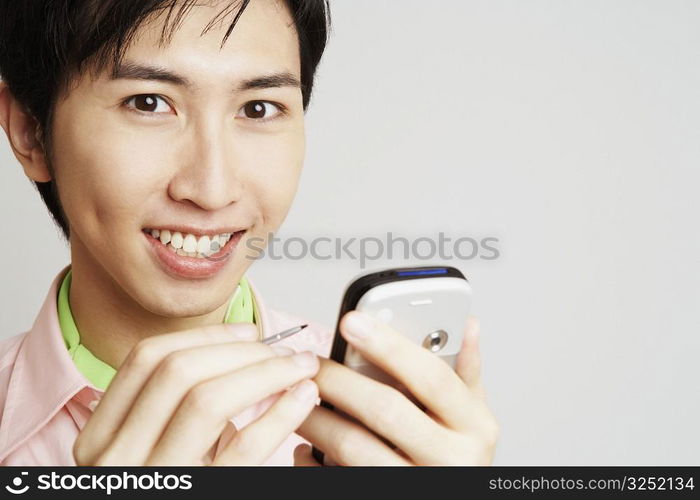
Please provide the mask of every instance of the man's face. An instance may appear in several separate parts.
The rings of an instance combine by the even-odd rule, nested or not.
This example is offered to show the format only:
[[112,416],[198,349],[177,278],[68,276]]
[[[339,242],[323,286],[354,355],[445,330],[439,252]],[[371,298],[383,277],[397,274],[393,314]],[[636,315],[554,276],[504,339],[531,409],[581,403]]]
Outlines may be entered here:
[[[202,30],[224,6],[194,6],[167,45],[159,47],[163,16],[143,26],[124,57],[123,78],[112,79],[110,69],[95,78],[83,76],[56,105],[53,127],[53,166],[62,204],[70,224],[73,265],[119,293],[123,292],[150,312],[164,316],[181,317],[205,314],[224,304],[252,260],[246,258],[246,241],[277,229],[285,217],[295,194],[304,156],[304,121],[301,90],[294,85],[241,89],[246,80],[284,72],[300,80],[299,42],[291,16],[282,0],[254,0],[248,6],[222,49],[220,45],[232,15],[203,35]],[[187,232],[192,233],[199,246],[203,235],[245,230],[229,258],[219,258],[230,251],[238,235],[234,234],[222,251],[208,258],[181,256],[146,232],[151,229],[171,232],[171,241],[179,228],[187,246]],[[154,68],[183,77],[187,83],[151,78],[143,68]]]

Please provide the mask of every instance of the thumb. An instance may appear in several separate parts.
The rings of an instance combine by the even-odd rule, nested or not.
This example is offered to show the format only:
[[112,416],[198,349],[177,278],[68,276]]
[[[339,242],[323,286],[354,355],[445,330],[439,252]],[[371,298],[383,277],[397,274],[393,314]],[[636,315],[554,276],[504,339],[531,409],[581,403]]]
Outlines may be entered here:
[[304,467],[320,467],[320,464],[313,458],[312,453],[312,448],[307,444],[301,444],[295,448],[294,453],[294,465]]
[[471,391],[484,401],[485,393],[481,375],[481,357],[479,347],[479,322],[475,316],[469,314],[464,331],[464,340],[460,351],[457,358],[456,369],[457,373]]

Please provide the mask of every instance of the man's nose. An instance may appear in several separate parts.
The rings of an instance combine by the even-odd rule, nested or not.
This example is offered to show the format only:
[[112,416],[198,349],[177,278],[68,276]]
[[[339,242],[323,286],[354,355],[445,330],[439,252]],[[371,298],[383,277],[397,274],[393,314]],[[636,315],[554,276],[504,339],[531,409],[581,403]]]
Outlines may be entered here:
[[176,201],[189,201],[206,210],[216,210],[240,200],[243,188],[240,179],[240,170],[235,147],[226,135],[225,127],[220,124],[210,123],[201,123],[193,126],[176,149],[181,152],[181,157],[177,158],[178,168],[169,185],[169,196]]

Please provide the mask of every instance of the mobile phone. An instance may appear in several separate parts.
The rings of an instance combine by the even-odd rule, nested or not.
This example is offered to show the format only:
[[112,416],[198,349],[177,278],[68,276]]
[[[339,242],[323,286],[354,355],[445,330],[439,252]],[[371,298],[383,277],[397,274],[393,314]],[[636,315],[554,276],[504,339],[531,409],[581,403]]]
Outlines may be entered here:
[[[410,396],[402,385],[388,374],[368,361],[343,338],[339,330],[340,319],[349,311],[356,310],[366,313],[385,323],[411,340],[439,356],[454,369],[457,356],[461,347],[464,327],[471,304],[472,292],[470,284],[457,268],[445,266],[396,268],[377,271],[359,276],[346,287],[340,309],[330,358],[366,376],[395,387]],[[322,451],[314,447],[313,455],[320,464],[334,465]],[[321,406],[345,415],[326,401],[322,400]]]

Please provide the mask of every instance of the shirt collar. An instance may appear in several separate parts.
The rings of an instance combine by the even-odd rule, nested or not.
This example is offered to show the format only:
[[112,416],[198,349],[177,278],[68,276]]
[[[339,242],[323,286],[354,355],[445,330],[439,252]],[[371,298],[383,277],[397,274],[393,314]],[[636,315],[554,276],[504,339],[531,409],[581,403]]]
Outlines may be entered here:
[[[42,306],[31,328],[25,335],[19,348],[10,379],[0,425],[0,462],[48,422],[69,400],[86,387],[91,388],[96,395],[104,392],[96,387],[79,371],[70,355],[63,338],[59,324],[57,306],[57,294],[60,284],[70,268],[66,266],[54,279],[45,298]],[[276,332],[269,331],[271,323],[265,303],[253,285],[249,282],[255,318],[263,338]]]
[[[108,387],[116,372],[115,368],[93,355],[80,341],[80,335],[72,314],[69,301],[69,295],[72,279],[72,271],[69,269],[63,278],[59,287],[57,302],[57,310],[58,320],[63,339],[68,350],[69,354],[77,368],[93,386],[103,391]],[[255,304],[248,281],[244,276],[240,280],[236,290],[229,301],[228,307],[223,319],[225,323],[244,322],[255,322],[257,314]]]
[[72,273],[70,268],[62,280],[58,291],[57,306],[57,313],[60,330],[69,354],[77,369],[96,387],[104,391],[111,381],[116,372],[114,368],[91,353],[80,341],[80,335],[72,314],[69,302],[69,295],[72,279]]
[[0,429],[0,461],[51,419],[62,406],[84,387],[92,385],[77,369],[66,348],[59,328],[56,301],[58,285],[69,268],[64,268],[53,281],[39,313],[30,331],[25,335],[17,355],[9,383]]

